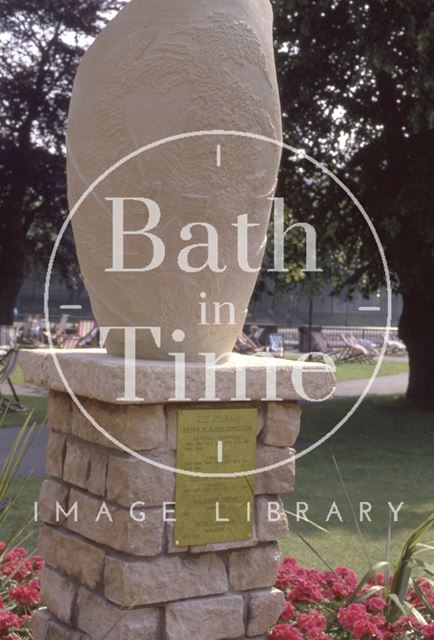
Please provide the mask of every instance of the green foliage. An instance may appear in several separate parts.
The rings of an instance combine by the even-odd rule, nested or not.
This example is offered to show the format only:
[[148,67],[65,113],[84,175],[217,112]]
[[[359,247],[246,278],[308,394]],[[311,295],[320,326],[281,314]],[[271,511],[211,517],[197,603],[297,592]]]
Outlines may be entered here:
[[[29,477],[29,478],[21,479],[14,483],[9,493],[9,497],[13,502],[13,508],[10,509],[6,520],[2,525],[0,533],[1,540],[9,540],[20,527],[25,523],[30,523],[25,530],[25,546],[33,552],[37,549],[38,524],[33,520],[34,508],[34,503],[38,501],[41,486],[43,478]],[[19,493],[19,499],[15,501],[15,495]]]
[[[397,291],[434,298],[430,276],[434,269],[434,228],[432,221],[434,138],[434,83],[432,74],[434,9],[430,0],[370,0],[360,3],[349,0],[272,0],[275,12],[275,35],[279,81],[284,115],[285,141],[309,154],[335,172],[363,204],[374,223],[386,252]],[[384,284],[384,274],[378,252],[367,224],[347,196],[322,173],[305,161],[295,163],[285,152],[277,195],[286,198],[288,222],[293,218],[313,224],[319,233],[319,265],[325,269],[323,282],[333,281],[338,288],[351,289],[362,287],[368,295]],[[288,264],[301,259],[296,248],[289,242],[287,253]],[[278,283],[285,289],[292,278],[291,272]]]
[[[109,10],[118,7],[121,3],[115,0],[80,0],[74,3],[67,0],[0,0],[0,267],[0,324],[10,324],[12,310],[24,276],[38,269],[41,264],[45,267],[51,246],[67,211],[65,164],[65,134],[69,101],[73,80],[81,57],[89,41],[100,29]],[[63,276],[68,280],[78,277],[71,235],[62,246],[61,265]]]
[[[409,537],[405,543],[395,572],[390,590],[390,594],[396,595],[397,601],[392,608],[390,612],[390,619],[393,620],[400,615],[399,603],[404,604],[404,596],[410,585],[421,591],[411,578],[412,574],[415,569],[422,573],[426,577],[434,575],[433,569],[426,563],[416,558],[417,554],[422,550],[434,551],[434,547],[428,545],[424,545],[420,542],[424,536],[434,525],[434,513],[432,513]],[[432,610],[432,605],[428,604],[428,610]]]
[[[0,536],[6,544],[5,553],[17,546],[21,545],[26,538],[25,535],[32,517],[28,517],[19,522],[13,532],[11,532],[7,540],[3,539],[3,533],[9,518],[14,511],[20,500],[26,487],[26,479],[18,479],[18,474],[21,464],[28,453],[35,434],[36,426],[30,426],[32,415],[30,414],[19,431],[15,440],[8,454],[2,469],[0,471],[0,504],[4,505],[0,513]],[[5,414],[0,417],[0,426],[1,428]]]

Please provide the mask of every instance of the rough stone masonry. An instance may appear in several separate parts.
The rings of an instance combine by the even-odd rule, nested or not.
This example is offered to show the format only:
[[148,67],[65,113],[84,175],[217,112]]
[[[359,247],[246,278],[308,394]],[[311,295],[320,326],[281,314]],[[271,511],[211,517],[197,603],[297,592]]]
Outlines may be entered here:
[[[294,466],[293,462],[256,476],[254,536],[249,541],[184,548],[175,548],[172,523],[165,520],[165,505],[175,501],[175,474],[143,463],[118,448],[89,423],[63,387],[48,351],[23,352],[21,361],[27,381],[49,387],[49,420],[50,432],[47,460],[48,479],[43,482],[39,504],[40,529],[39,550],[46,563],[42,576],[42,608],[33,615],[33,640],[265,640],[268,630],[278,619],[284,604],[283,594],[273,587],[280,558],[277,541],[288,534],[288,524],[279,495],[294,490]],[[72,390],[80,392],[84,370],[88,393],[78,397],[84,408],[113,436],[132,450],[145,453],[149,457],[175,467],[177,410],[186,406],[163,401],[171,395],[162,382],[171,364],[140,362],[137,380],[144,380],[152,367],[156,367],[159,384],[154,385],[154,402],[133,405],[117,404],[111,401],[122,360],[98,352],[77,352],[58,354]],[[283,401],[262,401],[257,378],[264,375],[268,359],[248,358],[247,394],[250,399],[236,405],[258,409],[257,466],[262,467],[290,457],[300,426],[300,409],[289,376],[292,364],[286,361],[279,364],[279,391]],[[306,372],[306,392],[317,399],[330,393],[334,377],[317,366]],[[217,384],[221,396],[217,408],[233,407],[234,366],[227,365]],[[203,408],[197,393],[203,369],[193,366],[187,387],[191,399],[187,408]],[[98,378],[88,374],[97,365]],[[147,507],[132,508],[138,500]]]

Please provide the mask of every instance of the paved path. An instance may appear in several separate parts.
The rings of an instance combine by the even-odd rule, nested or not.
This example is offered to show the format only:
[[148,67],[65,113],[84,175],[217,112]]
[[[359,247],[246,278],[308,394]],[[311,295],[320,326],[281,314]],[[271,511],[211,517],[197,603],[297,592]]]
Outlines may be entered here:
[[[31,447],[26,457],[23,461],[20,471],[20,475],[31,475],[35,477],[45,477],[45,461],[48,438],[48,428],[45,426],[40,428],[36,434]],[[4,466],[8,454],[19,432],[19,428],[5,428],[0,430],[0,469]]]
[[[369,395],[403,395],[406,391],[408,383],[408,374],[405,373],[388,376],[378,376],[375,380],[372,387],[369,392]],[[344,397],[359,397],[367,385],[370,379],[360,379],[354,380],[338,382],[335,394],[335,398]]]
[[[14,387],[19,397],[20,396],[24,395],[37,396],[48,396],[48,390],[43,388],[27,384],[14,384]],[[0,386],[0,390],[4,395],[10,395],[11,391],[9,386],[7,383]]]

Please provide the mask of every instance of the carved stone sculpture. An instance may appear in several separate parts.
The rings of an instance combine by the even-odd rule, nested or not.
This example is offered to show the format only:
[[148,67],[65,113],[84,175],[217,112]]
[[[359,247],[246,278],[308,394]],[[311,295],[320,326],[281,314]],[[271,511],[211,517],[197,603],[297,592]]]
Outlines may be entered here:
[[[269,0],[131,0],[97,38],[82,60],[74,86],[68,128],[68,182],[71,209],[83,193],[104,172],[124,157],[149,144],[188,132],[209,132],[166,142],[140,153],[112,172],[89,194],[72,219],[80,264],[97,322],[102,327],[161,327],[161,344],[158,348],[150,331],[137,331],[137,357],[147,359],[170,359],[169,354],[181,350],[191,362],[201,359],[200,353],[229,353],[243,325],[262,259],[281,153],[279,145],[252,137],[226,134],[211,135],[210,131],[244,132],[281,140],[281,115],[273,52],[272,11]],[[122,265],[114,263],[113,221],[116,198],[122,199],[124,231],[138,231],[159,222],[150,232],[157,236],[154,242],[143,234],[120,235],[123,249]],[[106,345],[110,353],[123,356],[125,336],[121,331],[110,331]]]

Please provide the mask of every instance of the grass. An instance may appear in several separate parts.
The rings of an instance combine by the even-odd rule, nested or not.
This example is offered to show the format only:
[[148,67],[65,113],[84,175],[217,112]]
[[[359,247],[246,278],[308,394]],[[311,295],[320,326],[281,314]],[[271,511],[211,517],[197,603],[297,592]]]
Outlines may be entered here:
[[[337,381],[345,381],[370,378],[373,375],[374,365],[367,363],[353,363],[338,363],[337,367],[336,376]],[[409,372],[409,366],[407,361],[398,361],[384,360],[378,374],[380,376],[386,376],[400,374]]]
[[[29,411],[33,411],[31,423],[35,422],[38,424],[44,422],[47,414],[47,397],[41,396],[26,395],[21,393],[18,393],[21,402]],[[6,416],[0,419],[0,428],[21,427],[26,418],[29,413],[9,411]],[[17,366],[12,376],[12,381],[14,385],[24,385],[24,375],[20,366]],[[5,393],[5,397],[8,399],[12,399],[10,394]],[[4,386],[5,391],[10,391],[7,385]]]
[[[308,518],[330,531],[326,534],[290,516],[291,533],[282,543],[283,554],[295,556],[303,565],[322,567],[322,563],[293,532],[301,533],[331,565],[347,564],[362,573],[372,563],[383,560],[385,549],[390,510],[387,503],[391,502],[396,507],[403,501],[398,523],[393,523],[393,552],[396,560],[406,536],[433,510],[433,495],[434,415],[416,409],[400,397],[369,397],[343,427],[329,440],[311,453],[297,460],[296,492],[285,498],[286,508],[295,514],[298,502],[305,502],[309,504]],[[350,409],[353,401],[345,399],[305,407],[302,423],[301,440],[310,445],[327,433]],[[337,461],[357,515],[360,501],[372,504],[371,522],[360,523],[364,544],[360,539],[333,460],[333,455]],[[344,521],[342,523],[335,515],[325,522],[334,501]]]
[[[19,498],[10,511],[5,524],[0,532],[0,540],[5,541],[17,531],[24,523],[32,518],[34,511],[34,503],[38,500],[41,484],[44,479],[38,478],[26,478],[24,488]],[[37,531],[38,527],[37,523],[32,522],[26,530],[25,534],[26,539],[22,545],[32,551],[36,551],[37,541]],[[11,499],[15,495],[12,492]],[[15,489],[19,486],[16,483]]]
[[[373,374],[374,364],[353,362],[344,362],[336,364],[336,377],[337,381],[345,381],[370,378]],[[378,374],[378,376],[386,376],[400,374],[409,372],[409,365],[407,359],[397,360],[392,360],[384,359]],[[296,360],[301,357],[299,353],[288,353],[286,357],[292,360]]]
[[[45,421],[47,414],[47,396],[37,396],[23,395],[19,394],[20,400],[25,407],[30,411],[33,411],[31,421],[31,423],[36,422],[38,425]],[[28,412],[20,412],[8,411],[6,415],[0,418],[0,428],[21,427],[28,415]],[[11,396],[5,395],[5,398],[12,399]]]

